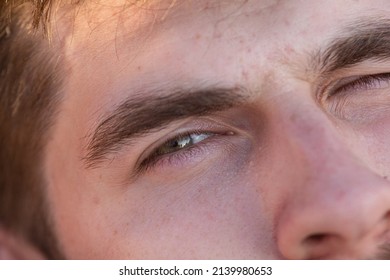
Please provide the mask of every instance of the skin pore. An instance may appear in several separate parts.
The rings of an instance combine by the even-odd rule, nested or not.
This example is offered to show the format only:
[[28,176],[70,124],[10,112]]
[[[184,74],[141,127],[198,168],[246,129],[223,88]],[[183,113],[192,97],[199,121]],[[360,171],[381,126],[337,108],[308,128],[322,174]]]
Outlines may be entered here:
[[[375,41],[375,31],[389,26],[390,3],[386,0],[336,1],[153,1],[131,5],[126,1],[92,1],[82,5],[71,17],[61,17],[54,26],[53,43],[59,45],[65,62],[64,96],[46,153],[47,194],[55,233],[65,258],[77,259],[256,259],[371,258],[380,253],[380,248],[389,242],[390,182],[385,178],[390,172],[390,150],[386,141],[390,136],[390,74],[390,58],[380,49],[390,37]],[[73,20],[69,28],[60,28],[62,21]],[[358,41],[361,47],[355,50],[345,46],[355,46]]]

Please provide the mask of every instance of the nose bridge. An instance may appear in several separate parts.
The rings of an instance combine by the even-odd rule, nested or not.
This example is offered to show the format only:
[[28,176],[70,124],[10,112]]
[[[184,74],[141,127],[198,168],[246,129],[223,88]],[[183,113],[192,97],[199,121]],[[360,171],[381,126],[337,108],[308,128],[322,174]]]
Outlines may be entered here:
[[328,117],[317,108],[312,110],[309,105],[307,110],[285,116],[281,126],[283,136],[289,147],[289,161],[298,172],[288,184],[290,188],[289,194],[285,200],[283,210],[278,218],[278,239],[282,254],[289,258],[303,258],[323,256],[331,257],[333,253],[348,255],[349,259],[359,257],[350,253],[352,247],[356,249],[371,242],[362,242],[370,236],[377,238],[382,233],[389,230],[387,226],[390,206],[390,190],[388,182],[370,169],[355,151],[353,143],[346,141],[345,131],[339,131]]
[[[359,145],[347,140],[347,132],[338,130],[332,122],[321,112],[310,112],[307,109],[307,114],[292,115],[285,126],[285,137],[291,150],[291,156],[296,158],[291,159],[292,163],[300,166],[301,173],[297,183],[299,191],[294,193],[299,195],[299,202],[304,203],[315,202],[319,208],[328,207],[326,204],[331,204],[334,209],[335,203],[339,201],[343,205],[344,209],[359,207],[355,200],[369,201],[373,196],[377,197],[378,192],[382,194],[384,198],[389,197],[390,193],[389,183],[385,179],[375,172],[373,168],[366,163],[364,158],[359,157],[362,153],[354,150],[359,149]],[[359,211],[358,208],[353,211]]]
[[[284,123],[284,136],[292,153],[300,163],[299,164],[304,165],[306,172],[306,180],[317,180],[320,178],[331,180],[342,174],[344,180],[351,175],[349,180],[353,181],[357,179],[357,175],[367,173],[373,173],[364,164],[363,153],[358,148],[359,145],[350,140],[346,131],[340,128],[324,113],[319,108],[307,106],[306,110],[298,112],[292,112]],[[366,172],[361,171],[366,170]]]
[[319,110],[312,109],[310,106],[304,112],[292,112],[290,116],[286,118],[285,126],[286,138],[289,142],[289,147],[296,149],[298,153],[302,155],[311,165],[318,163],[323,167],[327,164],[327,160],[332,154],[333,160],[335,156],[342,157],[348,149],[329,119]]

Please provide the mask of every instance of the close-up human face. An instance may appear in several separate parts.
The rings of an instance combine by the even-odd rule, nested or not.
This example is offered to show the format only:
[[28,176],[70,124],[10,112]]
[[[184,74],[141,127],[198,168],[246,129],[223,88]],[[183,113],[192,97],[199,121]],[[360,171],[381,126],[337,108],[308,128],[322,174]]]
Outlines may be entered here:
[[386,0],[268,1],[206,1],[147,1],[132,3],[125,1],[89,1],[74,11],[63,12],[53,28],[53,42],[59,46],[64,62],[63,96],[50,139],[45,151],[45,174],[50,214],[55,234],[64,257],[72,259],[361,259],[380,257],[390,240],[390,147],[390,2]]

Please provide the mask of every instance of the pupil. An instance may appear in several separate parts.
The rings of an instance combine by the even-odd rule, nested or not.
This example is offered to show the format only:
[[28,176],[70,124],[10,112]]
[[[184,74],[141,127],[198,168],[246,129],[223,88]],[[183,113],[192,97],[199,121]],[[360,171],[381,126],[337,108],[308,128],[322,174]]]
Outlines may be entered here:
[[191,143],[191,138],[187,136],[188,137],[181,138],[174,141],[174,143],[173,147],[176,148],[182,148],[186,146]]
[[187,137],[180,138],[173,140],[169,143],[167,143],[167,147],[171,148],[172,149],[176,149],[183,148],[191,144],[192,140],[190,136],[185,136]]
[[190,145],[194,142],[193,141],[191,136],[186,136],[184,137],[172,140],[159,148],[156,153],[158,155],[163,155],[169,153],[171,153],[186,147],[189,145]]

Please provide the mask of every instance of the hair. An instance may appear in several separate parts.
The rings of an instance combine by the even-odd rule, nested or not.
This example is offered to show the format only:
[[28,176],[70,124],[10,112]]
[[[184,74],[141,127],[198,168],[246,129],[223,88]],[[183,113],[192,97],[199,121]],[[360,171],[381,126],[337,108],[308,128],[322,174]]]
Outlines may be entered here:
[[58,63],[54,63],[55,54],[49,43],[48,36],[48,24],[52,6],[56,0],[3,0],[0,4],[0,224],[14,234],[23,238],[35,246],[49,258],[59,258],[60,256],[50,224],[50,217],[47,213],[45,194],[45,178],[43,174],[43,151],[48,139],[59,99],[59,90],[61,81],[59,77]]
[[[54,233],[46,195],[46,185],[44,166],[44,151],[50,136],[51,128],[55,120],[58,105],[61,99],[61,73],[65,73],[61,66],[61,56],[50,43],[51,17],[57,7],[74,7],[87,2],[83,0],[0,0],[0,226],[19,236],[36,247],[47,257],[52,259],[63,258]],[[132,4],[152,4],[150,0],[128,0]],[[170,8],[175,4],[176,0],[171,0]]]

